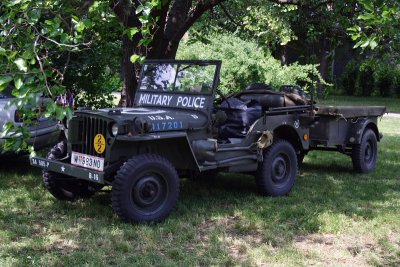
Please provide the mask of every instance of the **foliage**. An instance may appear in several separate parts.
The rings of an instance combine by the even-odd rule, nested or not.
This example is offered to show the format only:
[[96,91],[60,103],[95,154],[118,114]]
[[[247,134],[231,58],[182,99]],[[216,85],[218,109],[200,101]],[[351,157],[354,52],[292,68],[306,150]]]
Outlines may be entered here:
[[394,96],[399,94],[400,68],[395,65],[384,63],[383,61],[373,58],[364,60],[359,63],[353,60],[348,63],[341,77],[343,93],[350,96],[352,95],[363,96],[378,96],[387,97]]
[[[298,8],[291,5],[281,7],[270,1],[266,1],[261,4],[259,0],[252,0],[248,1],[227,1],[217,6],[212,10],[204,15],[191,29],[191,42],[200,41],[205,43],[209,40],[204,37],[213,34],[233,33],[239,37],[247,40],[251,40],[261,45],[267,49],[287,44],[289,41],[297,39],[292,30],[288,16],[288,12]],[[210,21],[212,22],[211,28]]]
[[[31,123],[35,117],[40,117],[43,111],[39,109],[32,111],[29,107],[38,107],[38,96],[43,94],[50,97],[54,97],[66,90],[62,84],[66,66],[57,63],[60,58],[65,57],[72,51],[78,50],[85,45],[82,33],[93,24],[81,14],[78,14],[77,8],[73,2],[40,0],[36,1],[21,0],[17,1],[5,0],[0,4],[0,23],[2,27],[0,31],[0,91],[10,86],[14,87],[13,94],[16,98],[12,103],[24,118],[26,123]],[[11,135],[16,138],[6,140],[5,149],[27,148],[25,140],[30,135],[24,129],[8,122],[3,129],[3,135]],[[55,104],[54,102],[48,101],[44,116],[56,115],[57,119],[61,119],[65,116],[71,116],[71,111]]]
[[383,97],[387,97],[392,96],[395,94],[395,90],[398,84],[400,78],[399,73],[399,68],[386,64],[378,64],[380,65],[376,65],[374,73],[375,85],[376,93]]
[[209,36],[209,44],[198,42],[193,43],[187,42],[181,44],[177,57],[181,59],[218,59],[222,60],[222,67],[220,85],[220,90],[225,93],[229,93],[243,89],[250,83],[259,82],[269,84],[278,89],[281,85],[292,84],[299,84],[308,90],[312,87],[318,72],[315,65],[300,65],[296,63],[286,66],[282,66],[280,62],[272,57],[269,52],[266,52],[253,42],[243,40],[231,34],[224,35],[213,35]]
[[367,47],[373,50],[377,47],[389,53],[396,53],[393,58],[396,58],[400,50],[400,31],[398,23],[400,19],[400,1],[384,1],[380,0],[376,1],[368,0],[359,0],[360,7],[362,8],[362,13],[358,16],[356,25],[348,28],[348,31],[354,41],[356,41],[355,47],[367,48]]
[[352,61],[349,61],[344,70],[341,76],[341,80],[342,88],[343,93],[349,96],[351,96],[355,94],[356,83],[358,71],[358,65],[355,60],[350,60]]
[[121,42],[120,37],[123,33],[123,29],[114,15],[106,2],[97,2],[90,7],[87,17],[92,21],[93,25],[90,32],[85,32],[85,38],[95,40],[88,49],[83,49],[70,54],[69,62],[67,70],[65,74],[64,85],[76,95],[75,101],[77,106],[89,106],[93,108],[101,108],[113,106],[112,102],[113,98],[111,94],[114,91],[120,91],[122,88],[121,71],[122,73],[121,65],[122,59]]
[[375,81],[374,72],[374,61],[370,60],[367,60],[360,63],[356,81],[355,94],[361,96],[371,96],[374,90]]

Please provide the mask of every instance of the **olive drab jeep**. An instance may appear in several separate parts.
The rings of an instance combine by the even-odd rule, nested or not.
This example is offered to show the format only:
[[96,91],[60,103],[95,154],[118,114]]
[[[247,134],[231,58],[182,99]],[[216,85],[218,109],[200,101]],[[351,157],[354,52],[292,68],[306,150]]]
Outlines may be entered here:
[[298,86],[283,86],[279,92],[264,84],[254,83],[234,94],[223,96],[217,89],[221,65],[221,61],[146,61],[143,66],[133,108],[116,108],[76,111],[67,124],[68,130],[67,139],[54,147],[45,158],[32,156],[31,164],[43,169],[44,185],[55,198],[62,200],[70,200],[92,196],[104,186],[112,186],[111,197],[113,209],[120,218],[128,222],[142,222],[159,221],[168,216],[175,206],[178,198],[180,177],[195,177],[213,172],[254,173],[257,186],[261,195],[282,196],[290,192],[295,182],[299,165],[308,152],[314,150],[337,151],[350,156],[356,171],[367,172],[374,170],[377,159],[377,143],[382,137],[377,128],[377,117],[383,115],[386,107],[330,107],[316,106]]

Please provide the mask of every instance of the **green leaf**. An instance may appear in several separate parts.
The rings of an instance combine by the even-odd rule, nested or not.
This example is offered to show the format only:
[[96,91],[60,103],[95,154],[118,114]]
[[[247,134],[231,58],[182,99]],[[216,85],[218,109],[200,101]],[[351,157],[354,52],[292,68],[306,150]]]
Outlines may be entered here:
[[371,12],[375,11],[374,10],[374,7],[372,1],[370,0],[360,0],[359,2],[362,4],[365,9]]
[[68,106],[65,110],[65,116],[68,120],[72,118],[73,114],[73,112],[71,108],[69,107]]
[[6,75],[8,76],[0,76],[0,91],[4,90],[13,79],[13,78],[14,77],[10,76]]
[[2,47],[0,47],[0,55],[6,55],[6,50]]
[[22,79],[20,78],[22,77],[19,77],[14,79],[14,84],[16,89],[20,89],[22,87],[23,83]]
[[136,54],[134,54],[130,57],[130,61],[133,63],[137,62],[140,58],[140,56]]
[[8,5],[10,6],[13,6],[18,4],[22,2],[22,0],[15,0],[11,1],[12,2]]
[[378,44],[375,40],[371,40],[369,46],[370,44],[370,47],[373,51],[378,45]]
[[362,14],[358,16],[358,20],[359,19],[367,21],[370,20],[370,21],[377,20],[379,19],[373,14],[369,13],[366,14]]
[[139,32],[139,29],[136,27],[132,27],[134,28],[130,28],[126,30],[126,33],[131,40],[135,34]]
[[144,10],[145,8],[145,6],[143,5],[139,5],[136,9],[135,13],[138,14]]
[[27,70],[27,66],[26,62],[23,58],[19,58],[14,61],[14,62],[17,66],[20,71],[27,72],[28,68]]
[[364,48],[370,45],[370,40],[365,40],[367,41],[363,41],[363,43],[359,46],[362,48]]

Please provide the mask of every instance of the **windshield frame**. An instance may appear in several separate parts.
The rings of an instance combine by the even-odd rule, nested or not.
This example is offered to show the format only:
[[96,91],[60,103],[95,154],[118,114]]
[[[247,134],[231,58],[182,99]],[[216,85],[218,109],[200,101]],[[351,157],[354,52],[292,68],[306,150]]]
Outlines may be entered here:
[[[179,108],[200,110],[203,109],[211,109],[217,86],[218,86],[221,66],[221,60],[146,60],[142,66],[134,103],[134,107],[174,107]],[[145,76],[145,65],[166,65],[168,64],[175,65],[180,67],[183,65],[188,65],[184,67],[189,69],[189,66],[215,66],[215,71],[212,80],[211,88],[207,91],[192,92],[188,91],[182,91],[176,90],[176,80],[180,71],[178,67],[174,68],[175,74],[174,73],[173,90],[152,90],[148,88],[142,90],[142,83]],[[161,100],[157,105],[156,101],[143,101],[144,97],[152,97],[156,97],[161,96],[166,99],[176,99],[180,97],[193,98],[193,103],[203,103],[200,105],[191,105],[181,106],[177,104],[173,105],[174,101],[162,102]],[[198,96],[202,99],[197,100]]]

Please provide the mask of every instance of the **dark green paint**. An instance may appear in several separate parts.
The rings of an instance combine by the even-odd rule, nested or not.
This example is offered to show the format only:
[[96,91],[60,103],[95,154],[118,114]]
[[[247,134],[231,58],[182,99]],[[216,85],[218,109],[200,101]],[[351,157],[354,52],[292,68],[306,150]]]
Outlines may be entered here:
[[[164,66],[171,64],[178,69],[192,69],[191,65],[198,67],[213,65],[215,70],[212,81],[206,85],[192,86],[197,92],[185,92],[184,81],[177,84],[176,79],[192,78],[196,81],[195,74],[180,74],[175,70],[176,75],[165,83],[167,87],[163,88],[164,83],[160,82],[158,86],[149,90],[148,82],[144,85],[140,83],[134,108],[130,108],[77,111],[69,122],[68,137],[68,153],[74,151],[104,158],[105,172],[93,171],[71,165],[65,162],[58,162],[37,157],[32,159],[31,165],[98,183],[110,184],[118,168],[128,159],[136,155],[147,153],[160,155],[170,161],[181,175],[215,169],[226,172],[253,172],[257,170],[259,162],[263,160],[262,152],[257,145],[257,141],[264,132],[269,131],[275,138],[288,140],[298,154],[306,154],[311,150],[333,150],[348,154],[354,144],[360,143],[365,127],[372,128],[377,135],[378,141],[380,137],[377,126],[377,117],[386,112],[384,107],[359,108],[343,107],[316,108],[312,105],[272,108],[268,108],[252,126],[244,138],[230,143],[221,143],[213,132],[213,123],[216,119],[218,107],[214,101],[221,65],[221,61],[161,61]],[[106,140],[106,150],[100,156],[92,149],[93,137],[101,132]],[[111,131],[113,124],[118,124],[118,135],[114,137]],[[159,61],[148,61],[152,66]],[[209,92],[200,92],[204,86]],[[98,179],[90,178],[94,173]],[[39,162],[46,164],[34,164],[34,161]],[[141,82],[145,74],[141,73]],[[65,167],[63,173],[60,167]],[[175,91],[179,87],[181,91]],[[185,107],[179,107],[186,103]]]

